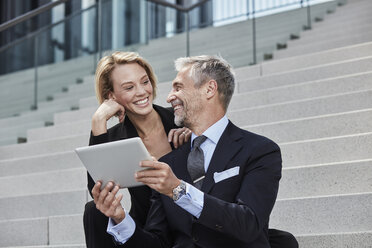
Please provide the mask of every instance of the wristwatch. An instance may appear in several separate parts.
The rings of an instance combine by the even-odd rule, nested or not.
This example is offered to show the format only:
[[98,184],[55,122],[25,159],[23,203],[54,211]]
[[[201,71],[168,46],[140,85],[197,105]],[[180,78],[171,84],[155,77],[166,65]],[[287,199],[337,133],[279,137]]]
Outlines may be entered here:
[[176,201],[182,197],[182,196],[186,194],[186,186],[185,182],[181,180],[181,182],[177,187],[172,190],[173,194],[172,198],[173,198],[174,201]]

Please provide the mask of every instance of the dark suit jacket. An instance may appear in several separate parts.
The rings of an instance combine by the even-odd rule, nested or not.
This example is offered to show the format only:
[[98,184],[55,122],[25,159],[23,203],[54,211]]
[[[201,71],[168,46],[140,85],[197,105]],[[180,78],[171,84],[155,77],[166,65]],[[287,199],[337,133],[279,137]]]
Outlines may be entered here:
[[[268,239],[268,227],[269,217],[277,196],[279,181],[281,177],[281,156],[279,147],[273,142],[266,138],[241,129],[229,122],[217,145],[204,180],[202,188],[204,195],[204,205],[201,216],[197,219],[174,203],[169,197],[153,192],[152,203],[145,229],[137,226],[133,235],[123,247],[224,247],[244,247],[257,248],[270,247]],[[191,182],[187,169],[186,163],[190,148],[190,142],[164,156],[161,161],[169,164],[177,177],[189,183]],[[238,175],[215,183],[213,176],[215,172],[221,172],[237,166],[241,167]]]
[[[150,205],[151,189],[146,186],[139,186],[128,189],[131,196],[131,201],[132,205],[130,213],[139,225],[143,226],[145,223],[147,215]],[[125,139],[129,138],[138,137],[138,134],[135,128],[129,118],[125,117],[124,122],[120,123],[110,128],[106,133],[96,136],[91,135],[90,138],[89,145],[94,145],[109,142]],[[160,106],[154,105],[152,106],[159,115],[160,115],[166,134],[168,134],[170,130],[177,127],[174,123],[174,116],[172,108],[164,108]],[[88,172],[88,188],[90,195],[95,183],[91,176],[90,176]],[[171,142],[172,149],[174,149],[173,145]]]

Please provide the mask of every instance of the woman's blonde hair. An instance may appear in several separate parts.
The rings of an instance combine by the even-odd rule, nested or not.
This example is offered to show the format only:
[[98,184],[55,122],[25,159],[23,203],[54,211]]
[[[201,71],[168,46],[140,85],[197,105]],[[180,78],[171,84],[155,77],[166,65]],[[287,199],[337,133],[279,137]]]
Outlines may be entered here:
[[133,52],[126,52],[118,51],[102,58],[99,62],[96,69],[95,78],[95,90],[97,99],[100,105],[104,100],[109,99],[109,93],[113,91],[113,83],[111,77],[111,73],[117,64],[118,65],[132,63],[136,63],[140,65],[146,72],[153,88],[153,96],[155,99],[156,93],[156,88],[157,80],[152,68],[150,64],[137,53]]

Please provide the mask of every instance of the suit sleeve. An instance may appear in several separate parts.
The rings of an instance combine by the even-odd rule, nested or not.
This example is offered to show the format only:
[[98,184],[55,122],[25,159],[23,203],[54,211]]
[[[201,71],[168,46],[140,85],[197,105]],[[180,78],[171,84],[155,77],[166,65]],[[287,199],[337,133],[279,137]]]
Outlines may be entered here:
[[279,147],[271,141],[254,150],[253,154],[240,169],[244,171],[240,189],[235,199],[234,203],[224,201],[208,194],[204,194],[204,206],[198,222],[210,228],[228,235],[234,238],[242,241],[248,243],[256,239],[268,223],[269,217],[275,202],[279,185],[279,181],[281,177],[281,156]]

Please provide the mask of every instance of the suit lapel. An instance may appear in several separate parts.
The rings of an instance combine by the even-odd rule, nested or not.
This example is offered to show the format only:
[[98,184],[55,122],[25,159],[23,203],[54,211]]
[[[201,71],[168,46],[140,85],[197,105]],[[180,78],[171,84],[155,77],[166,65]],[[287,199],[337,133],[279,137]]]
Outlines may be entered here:
[[238,128],[230,122],[229,123],[222,135],[218,143],[214,152],[207,171],[205,177],[201,190],[206,193],[209,193],[212,188],[214,184],[214,180],[213,176],[215,172],[220,172],[224,170],[231,160],[242,147],[242,145],[236,141],[242,137],[240,129]]

